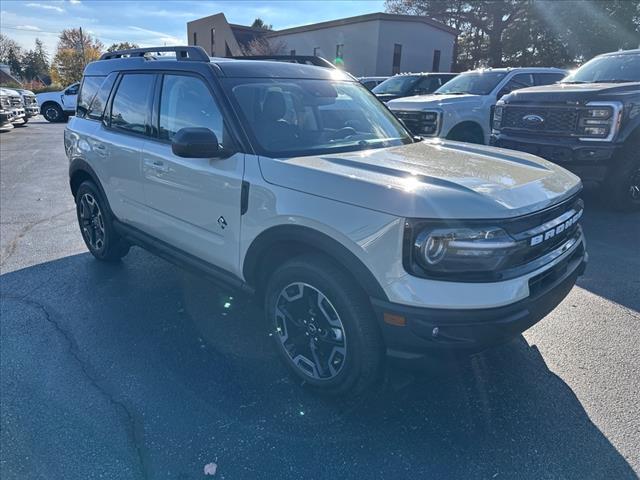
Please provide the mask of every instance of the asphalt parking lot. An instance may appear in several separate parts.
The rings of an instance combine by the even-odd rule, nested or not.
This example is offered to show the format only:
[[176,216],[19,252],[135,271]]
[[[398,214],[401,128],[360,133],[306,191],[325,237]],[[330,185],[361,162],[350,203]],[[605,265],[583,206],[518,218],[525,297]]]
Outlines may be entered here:
[[62,141],[63,125],[36,121],[23,128],[0,134],[0,361],[0,477],[4,479],[128,479],[202,479],[205,464],[217,464],[216,478],[237,479],[363,478],[370,479],[514,479],[629,479],[640,475],[640,215],[616,214],[600,208],[597,195],[587,191],[587,210],[584,221],[590,256],[588,271],[564,302],[549,316],[512,343],[469,359],[435,366],[428,373],[391,370],[379,391],[364,399],[347,402],[312,397],[289,378],[270,347],[258,305],[136,248],[119,265],[98,264],[86,251],[76,224]]

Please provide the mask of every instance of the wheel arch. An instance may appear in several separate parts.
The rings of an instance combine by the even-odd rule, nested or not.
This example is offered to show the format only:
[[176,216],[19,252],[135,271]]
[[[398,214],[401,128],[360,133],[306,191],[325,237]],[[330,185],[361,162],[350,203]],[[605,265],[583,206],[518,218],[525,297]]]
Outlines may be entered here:
[[344,267],[347,271],[370,297],[384,299],[388,298],[382,287],[371,272],[357,256],[342,244],[329,236],[312,228],[296,225],[281,225],[267,229],[256,237],[250,245],[244,258],[243,267],[243,275],[247,283],[258,291],[262,290],[268,277],[282,262],[299,255],[306,253],[320,253],[328,256]]
[[74,198],[80,185],[85,181],[90,180],[95,184],[103,198],[104,198],[110,213],[113,215],[113,212],[111,211],[107,197],[102,185],[92,167],[84,160],[80,158],[76,158],[71,161],[69,168],[69,183],[71,192]]
[[464,120],[457,123],[451,128],[449,130],[446,137],[448,140],[453,135],[458,132],[468,129],[474,130],[483,139],[483,143],[486,143],[486,137],[484,129],[478,121],[474,120]]

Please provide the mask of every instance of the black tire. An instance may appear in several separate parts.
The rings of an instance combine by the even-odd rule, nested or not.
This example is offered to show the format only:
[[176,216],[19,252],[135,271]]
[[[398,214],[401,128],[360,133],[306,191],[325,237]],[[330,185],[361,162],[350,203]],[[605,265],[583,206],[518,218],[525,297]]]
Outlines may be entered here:
[[[328,257],[318,254],[297,257],[288,261],[277,269],[271,276],[266,287],[265,312],[269,330],[281,358],[295,377],[304,381],[305,386],[318,393],[333,395],[356,395],[370,388],[380,376],[384,357],[383,341],[368,298],[350,275]],[[303,314],[294,316],[296,310]]]
[[485,144],[484,136],[480,128],[471,126],[463,125],[458,127],[454,127],[447,137],[447,139],[457,141],[470,143],[475,144]]
[[76,193],[76,209],[79,226],[84,241],[91,254],[98,260],[109,262],[116,262],[128,253],[130,245],[118,235],[113,226],[113,219],[106,201],[94,183],[90,181],[85,181],[79,187]]
[[625,212],[635,212],[640,211],[640,155],[637,154],[640,149],[640,134],[632,138],[628,139],[626,143],[613,160],[613,167],[608,177],[602,187],[602,193],[612,208]]
[[43,105],[41,109],[43,115],[46,120],[52,123],[56,123],[65,121],[66,119],[65,115],[61,107],[57,104],[52,102],[48,102]]

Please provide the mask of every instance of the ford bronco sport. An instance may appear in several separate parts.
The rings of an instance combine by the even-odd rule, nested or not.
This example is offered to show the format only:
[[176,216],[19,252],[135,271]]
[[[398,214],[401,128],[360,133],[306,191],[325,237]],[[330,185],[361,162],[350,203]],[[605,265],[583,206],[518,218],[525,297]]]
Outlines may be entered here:
[[[413,138],[377,98],[350,76],[336,69],[285,63],[209,58],[201,47],[162,47],[108,53],[85,68],[76,114],[65,130],[65,149],[70,162],[70,187],[76,202],[80,230],[90,252],[99,260],[116,261],[135,244],[180,264],[200,269],[212,278],[264,298],[267,325],[279,354],[292,373],[317,390],[339,395],[361,391],[379,376],[385,354],[405,361],[420,360],[435,348],[474,352],[513,338],[545,316],[567,295],[586,265],[585,241],[579,222],[583,209],[580,179],[560,167],[528,154],[441,140],[419,141]],[[171,50],[176,57],[154,54]]]
[[521,90],[504,97],[496,107],[493,125],[492,145],[524,151],[541,156],[562,166],[579,175],[583,180],[601,183],[606,200],[618,210],[640,210],[640,50],[628,50],[601,55],[586,63],[559,84]]

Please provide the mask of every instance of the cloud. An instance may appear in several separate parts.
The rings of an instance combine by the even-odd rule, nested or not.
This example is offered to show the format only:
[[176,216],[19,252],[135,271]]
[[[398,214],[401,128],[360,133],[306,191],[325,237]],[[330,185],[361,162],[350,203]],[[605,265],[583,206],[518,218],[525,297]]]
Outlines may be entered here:
[[39,27],[31,25],[16,25],[15,29],[29,31],[41,31],[41,29]]
[[27,3],[26,5],[27,7],[31,7],[49,10],[53,10],[58,12],[59,13],[60,13],[64,12],[64,9],[60,7],[53,5],[37,3]]

